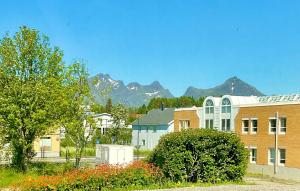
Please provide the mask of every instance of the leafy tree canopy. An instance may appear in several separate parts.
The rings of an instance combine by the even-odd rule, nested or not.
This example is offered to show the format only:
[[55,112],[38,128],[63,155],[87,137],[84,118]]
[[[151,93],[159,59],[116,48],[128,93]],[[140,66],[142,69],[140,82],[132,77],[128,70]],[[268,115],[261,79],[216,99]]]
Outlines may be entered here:
[[36,30],[25,27],[21,27],[19,31],[12,37],[6,35],[0,42],[0,127],[1,135],[5,137],[6,142],[10,143],[13,153],[12,164],[20,170],[26,171],[28,163],[33,156],[32,150],[33,148],[33,141],[37,138],[54,129],[61,115],[61,110],[64,97],[65,83],[65,77],[66,71],[62,60],[63,54],[61,50],[57,47],[51,48],[47,37],[42,35]]

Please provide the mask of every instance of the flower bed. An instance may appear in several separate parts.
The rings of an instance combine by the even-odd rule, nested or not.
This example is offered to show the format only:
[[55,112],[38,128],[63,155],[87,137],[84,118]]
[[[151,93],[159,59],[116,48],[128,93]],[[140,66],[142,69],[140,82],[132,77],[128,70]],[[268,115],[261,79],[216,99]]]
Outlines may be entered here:
[[60,175],[52,176],[41,176],[36,179],[26,180],[22,186],[21,190],[31,190],[33,191],[38,190],[111,190],[121,188],[138,187],[138,186],[142,187],[151,185],[156,184],[161,184],[163,180],[163,176],[159,168],[153,166],[153,165],[145,163],[140,161],[137,161],[125,167],[120,166],[104,165],[100,165],[95,168],[76,169],[66,173]]

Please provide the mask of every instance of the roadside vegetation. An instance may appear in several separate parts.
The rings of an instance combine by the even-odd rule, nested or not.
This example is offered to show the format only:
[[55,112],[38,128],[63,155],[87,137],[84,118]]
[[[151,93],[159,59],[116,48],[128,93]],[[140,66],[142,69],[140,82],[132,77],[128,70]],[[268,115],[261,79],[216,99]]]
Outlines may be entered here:
[[[148,155],[148,160],[136,161],[127,166],[115,166],[103,164],[95,167],[69,168],[61,166],[60,171],[50,170],[40,171],[28,177],[23,177],[23,182],[16,185],[19,189],[28,190],[122,190],[170,188],[189,186],[208,186],[220,184],[244,184],[243,177],[246,171],[248,155],[243,145],[235,134],[207,129],[191,129],[185,131],[167,134],[161,140],[153,152],[145,151],[141,151]],[[41,172],[46,176],[40,176]]]
[[175,182],[206,182],[215,183],[227,181],[241,181],[246,172],[248,161],[248,153],[237,135],[229,132],[225,132],[209,129],[190,129],[179,132],[171,133],[166,135],[161,138],[159,143],[149,158],[149,162],[152,163],[160,168],[166,177]]
[[[24,190],[129,190],[134,189],[175,187],[193,184],[221,184],[229,182],[240,182],[245,173],[247,162],[247,154],[242,143],[236,135],[230,133],[199,129],[167,134],[162,139],[153,152],[139,150],[134,153],[147,158],[147,160],[133,162],[127,166],[112,166],[103,164],[95,167],[79,165],[83,156],[95,156],[95,143],[131,144],[131,130],[122,128],[135,118],[129,116],[130,112],[143,113],[155,108],[159,108],[162,103],[167,107],[180,107],[201,106],[204,98],[196,100],[190,97],[170,98],[156,98],[151,100],[148,106],[143,106],[137,109],[129,109],[120,104],[113,105],[109,98],[104,110],[113,116],[113,127],[103,135],[96,128],[97,121],[89,114],[95,110],[104,109],[95,103],[89,87],[88,73],[83,63],[79,61],[66,65],[63,60],[63,52],[57,47],[50,47],[49,38],[41,34],[36,30],[24,26],[13,36],[6,35],[0,42],[0,151],[0,163],[2,155],[9,156],[8,166],[0,166],[0,187],[7,187]],[[61,129],[66,133],[62,144],[61,156],[65,157],[67,147],[69,152],[69,157],[75,158],[75,163],[46,163],[36,162],[32,160],[35,155],[33,148],[34,141],[38,138]],[[3,154],[4,148],[10,151]]]

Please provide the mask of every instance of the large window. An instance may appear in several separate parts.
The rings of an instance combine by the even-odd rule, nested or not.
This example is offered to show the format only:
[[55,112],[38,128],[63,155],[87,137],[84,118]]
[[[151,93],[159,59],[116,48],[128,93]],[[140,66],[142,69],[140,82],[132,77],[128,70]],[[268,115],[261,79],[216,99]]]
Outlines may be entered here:
[[275,118],[271,118],[270,120],[269,118],[269,133],[275,133],[276,131],[276,119]]
[[251,148],[250,151],[250,162],[252,163],[256,163],[257,155],[257,149],[255,148]]
[[222,119],[222,131],[230,131],[230,119]]
[[214,128],[213,125],[213,119],[206,119],[205,124],[205,126],[208,130],[208,128],[213,129]]
[[222,101],[222,113],[230,113],[231,111],[231,103],[229,99],[228,98],[224,98]]
[[213,114],[214,112],[214,106],[213,101],[209,99],[209,100],[206,101],[205,109],[205,113],[208,114]]
[[280,165],[284,165],[286,161],[286,150],[284,149],[279,149],[279,163]]
[[190,120],[181,120],[180,119],[179,124],[180,129],[186,129],[190,127]]
[[275,162],[275,149],[274,148],[270,148],[268,152],[268,160],[269,164],[274,164]]
[[244,119],[242,120],[242,124],[243,128],[242,126],[242,132],[244,133],[248,133],[249,131],[249,119]]
[[256,134],[257,132],[258,123],[258,119],[251,119],[251,132],[252,134]]
[[[286,149],[278,149],[278,164],[281,165],[285,165],[286,161]],[[274,148],[270,148],[269,150],[268,157],[269,158],[268,161],[270,165],[274,164],[275,162],[275,150]]]
[[52,147],[52,144],[51,137],[42,137],[40,140],[40,145],[41,149],[43,149],[45,151],[51,151]]
[[286,121],[287,121],[286,117],[281,117],[280,120],[280,133],[285,134],[286,132]]

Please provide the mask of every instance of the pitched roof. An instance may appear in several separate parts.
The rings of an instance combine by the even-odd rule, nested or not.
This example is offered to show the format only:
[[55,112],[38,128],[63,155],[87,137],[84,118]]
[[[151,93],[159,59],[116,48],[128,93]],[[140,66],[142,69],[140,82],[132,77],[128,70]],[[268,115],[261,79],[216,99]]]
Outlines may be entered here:
[[166,125],[173,121],[173,115],[175,108],[167,108],[163,110],[159,109],[154,109],[148,112],[149,113],[140,118],[135,120],[132,124],[133,125]]

